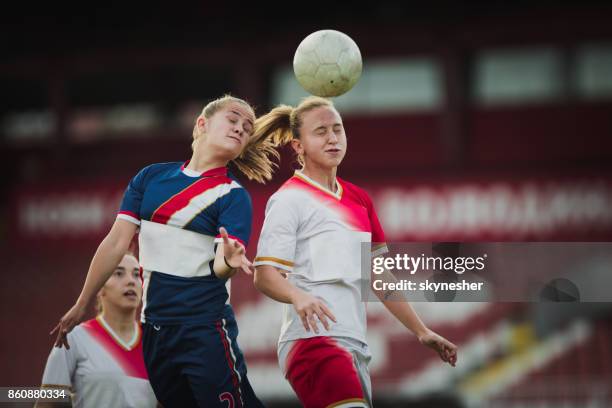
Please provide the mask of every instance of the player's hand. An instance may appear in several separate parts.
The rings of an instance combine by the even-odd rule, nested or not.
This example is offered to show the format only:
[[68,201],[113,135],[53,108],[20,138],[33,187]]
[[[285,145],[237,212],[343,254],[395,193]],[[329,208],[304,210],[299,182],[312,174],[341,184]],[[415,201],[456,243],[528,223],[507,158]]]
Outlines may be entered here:
[[60,320],[56,327],[50,332],[50,336],[57,332],[56,340],[54,346],[56,347],[60,347],[63,345],[68,349],[70,349],[67,339],[67,334],[77,325],[82,321],[85,314],[85,307],[80,306],[79,304],[75,304]]
[[227,231],[224,227],[220,227],[219,231],[223,241],[223,252],[227,263],[234,269],[240,268],[246,273],[250,275],[254,272],[251,271],[252,264],[246,257],[245,247],[237,241],[229,238]]
[[310,331],[312,329],[316,334],[320,333],[315,319],[315,315],[326,330],[330,329],[328,318],[336,323],[336,319],[332,313],[322,300],[311,295],[299,289],[296,289],[291,296],[292,303],[297,313],[300,317],[306,331]]
[[456,364],[458,347],[443,337],[434,332],[430,330],[428,330],[418,338],[421,344],[429,347],[438,353],[438,354],[443,361],[449,363],[453,368]]

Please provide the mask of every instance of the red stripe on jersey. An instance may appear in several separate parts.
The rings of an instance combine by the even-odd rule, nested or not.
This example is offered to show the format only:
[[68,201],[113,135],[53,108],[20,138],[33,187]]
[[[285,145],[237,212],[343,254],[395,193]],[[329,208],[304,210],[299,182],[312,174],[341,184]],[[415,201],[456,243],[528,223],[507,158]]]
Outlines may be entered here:
[[282,188],[297,188],[305,190],[312,194],[320,201],[337,212],[341,219],[357,231],[368,232],[372,232],[370,218],[366,207],[367,203],[363,201],[356,187],[337,178],[338,183],[342,185],[343,191],[342,197],[338,199],[317,187],[298,177],[294,176],[285,183]]
[[231,183],[232,180],[223,176],[207,178],[200,179],[184,189],[170,198],[156,209],[151,218],[151,221],[166,224],[172,215],[183,208],[186,207],[193,198],[202,193],[221,184],[227,183]]
[[[219,167],[208,170],[201,174],[200,177],[211,177],[220,176],[218,175],[226,176],[227,174],[227,167],[223,166]],[[181,171],[185,170],[190,162],[190,160],[188,160],[182,164],[180,169]]]
[[127,350],[116,341],[96,319],[92,319],[81,324],[87,331],[106,351],[110,353],[115,360],[123,370],[127,376],[145,379],[148,380],[148,376],[144,362],[141,337],[141,328],[138,324],[138,339],[136,344],[132,349]]

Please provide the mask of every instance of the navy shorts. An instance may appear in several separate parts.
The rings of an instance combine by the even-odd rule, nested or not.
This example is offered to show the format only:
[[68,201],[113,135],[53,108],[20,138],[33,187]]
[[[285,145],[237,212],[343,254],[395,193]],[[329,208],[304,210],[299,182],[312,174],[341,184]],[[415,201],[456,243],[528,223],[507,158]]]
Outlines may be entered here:
[[143,325],[143,347],[144,359],[150,382],[157,398],[164,408],[189,407],[257,408],[264,406],[255,395],[247,378],[246,364],[237,343],[238,328],[234,319],[222,319],[211,324],[158,325],[147,323]]

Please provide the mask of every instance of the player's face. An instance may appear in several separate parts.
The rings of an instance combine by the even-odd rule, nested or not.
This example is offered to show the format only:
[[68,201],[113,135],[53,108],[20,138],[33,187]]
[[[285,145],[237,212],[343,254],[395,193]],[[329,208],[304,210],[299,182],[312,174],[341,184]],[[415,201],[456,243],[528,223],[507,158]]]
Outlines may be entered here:
[[302,115],[302,126],[300,129],[300,139],[295,141],[293,146],[297,153],[303,155],[306,166],[313,165],[324,168],[333,168],[338,166],[342,161],[346,153],[347,144],[347,140],[341,117],[335,109],[330,107],[319,107],[307,112]]
[[211,116],[208,120],[204,119],[204,131],[206,134],[206,142],[207,148],[216,150],[229,159],[235,159],[243,150],[253,132],[255,118],[251,109],[241,103],[235,102],[229,102],[221,109]]
[[137,308],[140,303],[142,295],[142,282],[141,282],[139,265],[135,257],[129,255],[125,255],[100,292],[101,299],[104,303],[113,305],[121,309],[128,309],[132,310]]

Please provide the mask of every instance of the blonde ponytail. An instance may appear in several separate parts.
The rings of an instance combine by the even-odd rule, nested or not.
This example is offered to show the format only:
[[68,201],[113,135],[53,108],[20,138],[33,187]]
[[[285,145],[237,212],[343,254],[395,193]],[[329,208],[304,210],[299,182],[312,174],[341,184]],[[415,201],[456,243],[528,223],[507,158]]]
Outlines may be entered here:
[[238,158],[232,161],[240,171],[250,179],[263,183],[271,179],[273,174],[273,169],[279,165],[275,162],[280,159],[280,155],[276,147],[287,143],[291,140],[292,136],[290,128],[290,118],[293,108],[289,106],[283,105],[275,108],[267,114],[255,120],[254,127],[254,132],[242,153]]
[[[302,120],[303,114],[319,107],[330,107],[335,109],[333,103],[329,100],[321,97],[312,96],[304,98],[298,106],[294,108],[288,105],[280,105],[274,108],[268,113],[258,118],[255,122],[255,128],[253,140],[263,140],[271,142],[271,146],[276,147],[282,146],[288,144],[294,139],[300,139],[300,129],[302,125]],[[297,160],[302,167],[304,166],[304,160],[302,156],[298,155]],[[274,157],[279,158],[278,151],[274,149]]]

